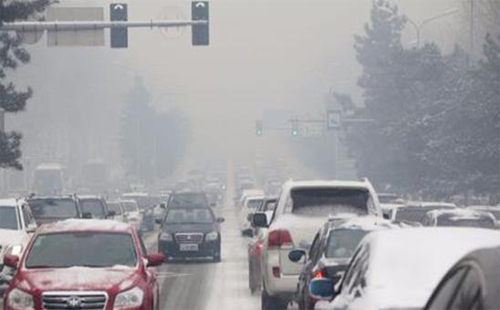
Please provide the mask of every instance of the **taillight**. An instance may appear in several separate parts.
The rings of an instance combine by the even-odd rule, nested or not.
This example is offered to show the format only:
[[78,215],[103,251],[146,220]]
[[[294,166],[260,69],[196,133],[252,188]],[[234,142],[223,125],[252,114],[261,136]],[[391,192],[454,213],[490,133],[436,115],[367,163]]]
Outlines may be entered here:
[[280,247],[286,244],[292,244],[292,239],[290,234],[288,230],[282,229],[277,229],[279,230],[274,230],[270,232],[269,231],[268,240],[268,247]]
[[280,271],[280,267],[272,267],[272,272],[274,277],[279,278],[280,278],[281,273]]
[[312,278],[316,279],[320,278],[324,278],[325,276],[325,274],[320,270],[316,270],[312,272]]

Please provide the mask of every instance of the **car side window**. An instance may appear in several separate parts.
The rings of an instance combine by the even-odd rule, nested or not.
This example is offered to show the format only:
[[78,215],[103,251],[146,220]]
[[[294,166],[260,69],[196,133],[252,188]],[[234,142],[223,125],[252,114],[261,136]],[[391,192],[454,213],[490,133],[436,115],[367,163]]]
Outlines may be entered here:
[[22,205],[22,212],[26,228],[27,227],[36,225],[36,223],[31,211],[27,205]]
[[366,254],[364,254],[366,250],[366,246],[364,246],[358,250],[353,257],[353,258],[344,279],[344,281],[342,285],[342,290],[347,290],[348,293],[352,293],[354,289],[355,280],[358,275],[360,266],[362,260],[361,258]]
[[310,260],[312,260],[315,255],[316,251],[319,241],[319,234],[316,234],[309,250],[309,255],[308,255]]
[[426,309],[431,310],[442,310],[447,308],[454,296],[458,288],[467,274],[469,268],[467,267],[461,266],[448,274],[443,280],[443,281],[438,287],[436,291],[433,295]]
[[477,268],[471,267],[465,276],[465,277],[455,293],[451,301],[447,306],[447,309],[459,310],[464,309],[483,309],[482,288],[482,284],[480,272]]
[[147,250],[144,244],[142,237],[138,236],[142,256],[146,256],[148,255]]

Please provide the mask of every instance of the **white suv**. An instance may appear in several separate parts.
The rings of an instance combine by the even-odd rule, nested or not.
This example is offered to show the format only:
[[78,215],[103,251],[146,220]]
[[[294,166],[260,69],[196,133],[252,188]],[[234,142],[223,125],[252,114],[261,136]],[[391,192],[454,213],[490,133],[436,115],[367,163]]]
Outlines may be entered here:
[[291,250],[300,247],[304,248],[308,247],[317,231],[324,223],[326,218],[340,214],[371,215],[382,217],[381,211],[376,193],[369,181],[365,179],[361,181],[290,181],[284,184],[274,215],[268,225],[265,215],[258,214],[254,215],[254,225],[262,227],[269,227],[267,238],[263,241],[262,260],[263,287],[261,296],[262,302],[262,309],[268,310],[282,309],[286,308],[288,303],[292,301],[297,287],[298,278],[303,265],[289,260],[288,255]]
[[[3,262],[3,257],[7,254],[11,254],[20,256],[28,243],[32,233],[36,230],[37,225],[29,207],[25,200],[17,199],[2,199],[0,202],[0,262]],[[2,264],[0,264],[0,283],[0,293],[5,287],[5,281],[9,276],[10,269]]]

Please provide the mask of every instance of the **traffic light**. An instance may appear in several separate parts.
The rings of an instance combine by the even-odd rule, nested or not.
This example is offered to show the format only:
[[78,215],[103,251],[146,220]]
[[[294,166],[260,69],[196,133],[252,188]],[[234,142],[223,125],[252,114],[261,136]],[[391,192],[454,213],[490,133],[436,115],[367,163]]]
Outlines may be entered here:
[[263,122],[261,120],[257,120],[259,121],[256,121],[256,136],[262,136],[263,134]]
[[[128,48],[128,28],[125,27],[121,28],[110,28],[110,42],[111,48]],[[110,6],[110,21],[127,21],[128,19],[127,4],[121,3],[111,3]]]
[[208,25],[209,17],[209,5],[208,1],[193,1],[192,4],[192,20],[195,21],[203,20],[208,22],[206,24],[194,25],[192,27],[192,46],[205,46],[209,45],[209,23]]
[[292,136],[298,136],[299,134],[299,124],[297,120],[293,120],[292,123],[292,133],[291,131]]

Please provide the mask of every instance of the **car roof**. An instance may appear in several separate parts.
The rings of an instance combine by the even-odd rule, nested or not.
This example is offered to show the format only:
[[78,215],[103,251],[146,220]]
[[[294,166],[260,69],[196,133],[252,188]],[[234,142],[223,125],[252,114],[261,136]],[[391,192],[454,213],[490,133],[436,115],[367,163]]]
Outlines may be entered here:
[[95,199],[99,200],[104,199],[104,198],[98,195],[78,195],[77,198],[81,200],[86,199]]
[[411,201],[406,203],[406,207],[433,207],[452,208],[457,208],[457,205],[453,203],[439,202],[417,202]]
[[329,180],[320,180],[298,181],[294,181],[292,180],[285,183],[284,188],[290,190],[310,188],[356,188],[369,190],[369,184],[365,181],[351,181]]
[[0,199],[0,206],[3,207],[17,207],[19,204],[19,200],[17,199],[12,198],[10,199]]
[[59,200],[63,199],[68,200],[75,200],[75,197],[71,195],[65,195],[63,196],[33,196],[28,198],[28,202],[32,200]]
[[65,220],[41,225],[36,232],[39,234],[51,233],[74,232],[93,232],[126,232],[130,233],[132,230],[131,225],[112,220],[88,219],[69,219]]
[[396,228],[406,227],[407,226],[398,223],[378,217],[369,215],[367,216],[363,216],[348,218],[343,222],[339,224],[333,222],[330,226],[330,230],[343,229],[354,229],[359,230],[372,231],[381,229]]
[[423,307],[433,290],[450,267],[454,265],[460,258],[471,251],[485,247],[500,246],[500,232],[495,230],[478,228],[446,227],[392,229],[376,231],[366,235],[359,247],[367,247],[371,250],[368,257],[370,266],[368,270],[370,287],[379,287],[397,298],[390,300],[391,306]]

